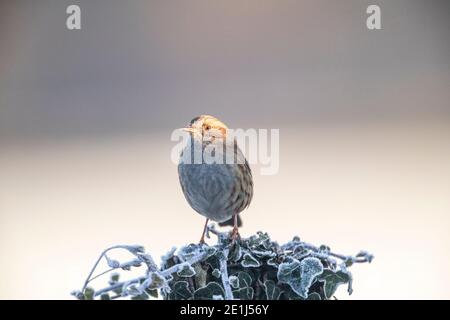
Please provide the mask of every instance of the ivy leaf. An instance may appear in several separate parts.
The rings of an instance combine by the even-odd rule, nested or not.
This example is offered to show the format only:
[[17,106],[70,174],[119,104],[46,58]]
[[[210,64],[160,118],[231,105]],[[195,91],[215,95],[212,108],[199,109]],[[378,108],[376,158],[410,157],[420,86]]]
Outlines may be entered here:
[[84,298],[85,298],[83,293],[80,291],[79,290],[71,292],[71,296],[72,294],[76,299],[80,300],[84,300]]
[[201,248],[196,244],[190,244],[181,248],[180,249],[178,253],[183,259],[184,260],[188,260],[196,255],[200,252]]
[[254,291],[252,287],[244,287],[246,288],[242,288],[232,291],[233,295],[234,298],[242,300],[251,300],[253,299]]
[[273,267],[278,268],[279,263],[278,262],[276,258],[277,257],[273,257],[269,259],[268,258],[267,263],[268,265]]
[[142,288],[145,292],[147,294],[151,297],[158,298],[158,290],[156,289],[149,289],[149,288],[145,286],[148,285],[148,278],[146,279],[141,279],[140,282],[140,290],[142,290]]
[[123,288],[121,287],[119,287],[115,289],[114,288],[113,292],[120,296],[122,295]]
[[209,282],[206,286],[198,289],[194,292],[194,299],[197,300],[212,300],[214,296],[222,295],[220,296],[224,297],[225,295],[223,289],[217,282]]
[[228,260],[233,261],[238,261],[242,256],[242,250],[240,245],[238,241],[237,241],[232,244],[228,255]]
[[258,248],[262,250],[266,249],[270,249],[270,239],[267,233],[264,233],[258,230],[257,235],[252,235],[248,240],[248,244],[251,249],[258,249]]
[[270,238],[267,232],[258,231],[257,233],[259,237],[260,241],[264,248],[269,249],[270,247]]
[[194,269],[189,263],[186,262],[182,264],[181,268],[177,273],[178,276],[183,277],[191,277],[195,275],[196,273]]
[[198,263],[193,266],[196,273],[194,278],[195,282],[197,285],[197,287],[202,287],[206,285],[207,278],[207,274],[208,274],[206,270],[202,268],[201,264],[199,263]]
[[268,250],[253,250],[252,253],[254,255],[257,257],[262,258],[267,257],[271,258],[276,256],[276,253]]
[[166,279],[157,273],[156,272],[152,272],[150,276],[150,284],[147,288],[150,290],[158,289],[164,287],[166,284]]
[[133,295],[131,298],[131,300],[148,300],[149,298],[149,296],[144,292],[138,295]]
[[344,262],[346,267],[349,267],[353,265],[355,260],[353,257],[347,257],[345,261]]
[[237,274],[239,286],[240,288],[251,287],[252,281],[252,277],[246,272],[241,271]]
[[130,269],[131,271],[131,267],[140,267],[142,263],[140,259],[133,259],[133,260],[123,263],[120,266],[121,269],[129,271]]
[[321,245],[319,248],[319,252],[325,254],[329,254],[331,250],[330,247],[329,247],[325,245]]
[[219,251],[219,249],[215,254],[215,256],[219,261],[222,260],[226,259],[225,255],[224,255],[223,251]]
[[107,265],[111,268],[115,269],[120,267],[120,265],[119,261],[109,258],[108,255],[105,254],[105,257],[107,261]]
[[187,300],[191,298],[192,298],[192,293],[190,289],[187,281],[178,281],[172,286],[172,290],[169,295],[169,299],[172,300]]
[[150,296],[154,298],[158,298],[158,291],[157,289],[153,289],[151,290],[147,288],[146,290],[145,288],[145,292]]
[[125,289],[125,293],[131,295],[133,297],[141,295],[143,292],[140,290],[134,285],[130,285]]
[[218,250],[214,247],[207,247],[205,251],[206,251],[206,256],[207,258],[213,256],[217,251]]
[[[237,290],[233,290],[233,297],[237,299],[245,300],[249,300],[253,299],[254,294],[254,290],[252,287],[252,283],[253,281],[251,276],[246,272],[239,271],[236,275],[230,277],[230,285]],[[231,280],[233,280],[233,284],[232,285]]]
[[93,300],[95,295],[95,290],[93,288],[89,287],[85,288],[83,295],[84,293],[84,300]]
[[318,258],[309,257],[302,260],[301,262],[293,258],[291,262],[287,262],[280,264],[277,276],[279,281],[289,284],[293,291],[301,297],[305,299],[307,298],[309,289],[313,281],[316,277],[322,273],[323,269],[322,264]]
[[261,263],[249,253],[245,253],[243,257],[243,261],[242,259],[241,264],[243,267],[257,267],[261,266]]
[[218,258],[215,255],[208,257],[205,262],[205,263],[211,267],[211,270],[218,269],[220,269],[220,262]]
[[310,294],[309,294],[307,298],[307,300],[321,300],[321,298],[319,294],[315,292]]
[[128,245],[123,247],[132,253],[132,254],[143,253],[145,252],[145,248],[143,246],[139,245]]
[[229,276],[229,278],[230,286],[235,289],[238,288],[239,288],[239,278],[237,276],[233,275]]
[[110,285],[112,285],[118,282],[120,277],[119,273],[115,273],[111,274],[109,282]]
[[169,260],[173,257],[176,251],[176,247],[174,245],[165,255],[161,256],[161,263],[162,265],[166,265]]
[[367,260],[367,262],[371,263],[373,261],[374,257],[374,256],[366,251],[361,251],[355,256],[358,258],[362,258]]
[[221,274],[221,271],[218,269],[214,269],[212,273],[213,276],[217,278],[220,278]]
[[268,300],[279,300],[280,296],[282,292],[279,287],[277,287],[274,281],[270,280],[266,280],[264,283],[264,285],[266,296]]
[[158,268],[151,255],[143,253],[138,253],[137,256],[140,261],[139,260],[139,265],[136,261],[136,265],[133,266],[140,266],[141,262],[145,263],[150,270],[154,271],[158,269]]
[[103,293],[102,295],[101,293],[100,300],[111,300],[109,294],[107,293]]
[[285,295],[286,296],[288,300],[303,300],[305,299],[301,297],[295,292],[294,291],[290,286],[287,286],[286,290],[283,290],[283,295]]
[[324,282],[324,290],[326,298],[329,299],[333,296],[337,289],[339,285],[344,284],[349,282],[350,278],[349,274],[343,271],[339,271],[335,272],[331,270],[327,269],[326,270],[325,269],[320,277],[320,280]]

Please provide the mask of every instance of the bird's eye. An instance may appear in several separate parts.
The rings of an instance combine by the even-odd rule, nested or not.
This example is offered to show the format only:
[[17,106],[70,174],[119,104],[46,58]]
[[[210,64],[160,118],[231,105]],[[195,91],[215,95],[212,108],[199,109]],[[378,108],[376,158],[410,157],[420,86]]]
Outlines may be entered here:
[[207,125],[205,126],[205,130],[210,130],[211,128],[211,126]]

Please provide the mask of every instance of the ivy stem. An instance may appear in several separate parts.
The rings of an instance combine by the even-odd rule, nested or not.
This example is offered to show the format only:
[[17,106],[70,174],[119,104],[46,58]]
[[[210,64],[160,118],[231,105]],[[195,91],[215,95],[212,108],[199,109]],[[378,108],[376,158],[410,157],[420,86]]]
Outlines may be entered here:
[[223,249],[224,258],[220,260],[220,267],[222,282],[225,292],[225,300],[232,300],[234,299],[233,295],[229,281],[227,266],[227,263],[229,251],[228,247]]
[[[98,296],[102,294],[122,287],[126,284],[127,285],[138,283],[143,280],[147,279],[149,275],[143,276],[127,281],[119,282],[114,284],[110,286],[95,292],[95,296]],[[166,278],[172,274],[179,271],[185,264],[185,262],[182,262],[162,271],[158,272],[160,276]],[[191,265],[203,260],[206,256],[208,254],[204,251],[188,260],[187,262]]]
[[115,246],[113,246],[106,249],[102,252],[94,265],[91,270],[86,279],[82,288],[81,292],[84,292],[87,286],[92,279],[91,278],[95,270],[100,262],[107,252],[113,249],[119,248],[123,248],[125,246],[117,245]]

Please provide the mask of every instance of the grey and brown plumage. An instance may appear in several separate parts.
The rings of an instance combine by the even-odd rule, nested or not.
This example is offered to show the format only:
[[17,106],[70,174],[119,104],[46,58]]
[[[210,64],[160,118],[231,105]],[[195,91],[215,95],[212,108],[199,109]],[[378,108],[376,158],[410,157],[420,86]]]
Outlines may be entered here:
[[[207,224],[210,219],[217,222],[222,226],[227,225],[233,225],[233,240],[238,236],[238,227],[242,224],[239,213],[249,206],[253,195],[253,183],[251,170],[245,157],[237,145],[235,139],[227,139],[228,127],[216,118],[208,115],[202,115],[194,118],[184,130],[190,132],[190,142],[183,149],[178,167],[179,179],[185,197],[192,208],[200,214],[207,217],[200,242],[204,242],[204,236]],[[194,153],[199,151],[204,152],[206,148],[214,151],[215,159],[220,159],[224,161],[194,163]],[[184,163],[186,154],[190,155],[191,163]],[[225,158],[232,153],[234,161],[231,163]]]

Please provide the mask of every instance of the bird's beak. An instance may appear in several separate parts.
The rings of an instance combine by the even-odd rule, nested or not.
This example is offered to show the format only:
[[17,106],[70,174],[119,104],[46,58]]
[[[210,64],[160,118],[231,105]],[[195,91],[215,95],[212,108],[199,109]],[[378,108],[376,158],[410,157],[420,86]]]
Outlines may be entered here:
[[194,133],[195,133],[195,129],[190,127],[185,127],[187,128],[182,128],[182,130],[187,132]]

